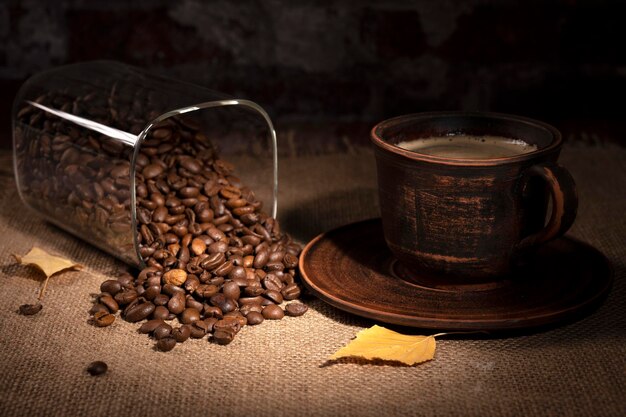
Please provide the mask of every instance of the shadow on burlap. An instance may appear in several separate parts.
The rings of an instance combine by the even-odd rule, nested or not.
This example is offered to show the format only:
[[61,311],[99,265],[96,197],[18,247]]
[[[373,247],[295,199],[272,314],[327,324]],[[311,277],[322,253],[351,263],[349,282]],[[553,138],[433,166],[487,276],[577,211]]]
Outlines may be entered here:
[[[599,309],[581,320],[546,331],[503,338],[456,338],[439,340],[435,360],[411,368],[349,362],[328,363],[326,358],[372,322],[335,309],[309,296],[310,311],[302,318],[289,318],[243,329],[232,344],[222,347],[203,340],[188,341],[167,354],[155,351],[151,339],[137,333],[138,325],[118,320],[108,328],[96,328],[87,324],[91,298],[102,281],[126,268],[122,263],[39,219],[19,202],[12,176],[10,155],[0,156],[0,416],[92,416],[257,415],[298,416],[317,415],[534,416],[539,415],[616,416],[625,414],[623,395],[626,385],[626,291],[625,287],[626,231],[626,150],[614,147],[566,148],[562,160],[578,181],[581,204],[578,218],[571,234],[603,251],[615,268],[615,281],[609,297]],[[303,157],[281,161],[280,218],[284,229],[303,242],[330,228],[378,215],[373,157],[369,151],[358,149],[350,154]],[[9,253],[25,254],[34,244],[87,266],[83,271],[63,273],[49,284],[41,314],[27,318],[14,313],[20,304],[34,302],[40,283],[31,270],[15,265]],[[89,377],[84,368],[93,360],[105,360],[110,367],[105,377]]]

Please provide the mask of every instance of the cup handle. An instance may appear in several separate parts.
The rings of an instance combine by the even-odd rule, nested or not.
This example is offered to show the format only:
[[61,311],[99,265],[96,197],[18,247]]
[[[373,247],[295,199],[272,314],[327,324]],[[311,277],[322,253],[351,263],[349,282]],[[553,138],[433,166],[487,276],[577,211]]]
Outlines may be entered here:
[[571,175],[565,168],[553,163],[547,163],[534,165],[527,170],[525,174],[529,176],[537,176],[542,178],[548,185],[552,199],[552,211],[551,216],[546,226],[538,232],[522,239],[518,247],[522,249],[526,248],[550,241],[563,235],[572,225],[576,216],[578,204],[578,199],[575,182]]

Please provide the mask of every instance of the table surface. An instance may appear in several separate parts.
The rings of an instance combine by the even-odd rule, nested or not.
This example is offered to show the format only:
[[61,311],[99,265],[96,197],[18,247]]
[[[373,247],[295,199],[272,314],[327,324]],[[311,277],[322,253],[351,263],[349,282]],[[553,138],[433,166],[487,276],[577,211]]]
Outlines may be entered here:
[[[598,248],[607,256],[614,270],[614,285],[608,297],[596,311],[574,322],[543,331],[496,337],[463,336],[438,339],[435,360],[413,367],[354,361],[329,362],[327,358],[362,329],[376,323],[335,309],[309,295],[303,300],[311,307],[307,315],[244,328],[231,345],[221,346],[202,340],[188,341],[167,354],[153,350],[154,342],[137,332],[138,325],[118,320],[108,328],[96,328],[88,324],[88,311],[101,282],[126,268],[122,263],[40,219],[20,202],[13,179],[11,154],[3,150],[0,156],[0,416],[88,416],[257,415],[296,416],[319,415],[532,416],[539,415],[580,416],[625,416],[626,364],[626,148],[606,143],[593,145],[573,144],[566,146],[560,159],[577,180],[580,198],[579,216],[569,234]],[[282,228],[303,242],[331,228],[379,215],[374,163],[370,148],[347,144],[280,159],[279,217]],[[25,254],[34,244],[85,265],[83,271],[65,273],[51,279],[40,315],[28,317],[15,314],[19,305],[34,301],[41,281],[31,268],[16,265],[10,253]],[[88,363],[103,359],[110,370],[102,377],[91,377],[84,371]]]

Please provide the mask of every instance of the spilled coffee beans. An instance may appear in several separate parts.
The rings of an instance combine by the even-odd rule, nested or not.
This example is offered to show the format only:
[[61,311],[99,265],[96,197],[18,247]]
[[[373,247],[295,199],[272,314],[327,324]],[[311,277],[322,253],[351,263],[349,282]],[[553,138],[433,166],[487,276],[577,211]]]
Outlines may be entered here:
[[[297,299],[301,292],[296,272],[300,247],[281,231],[278,222],[263,212],[261,203],[252,190],[243,185],[235,175],[232,164],[219,159],[210,141],[195,127],[179,118],[172,118],[159,123],[148,135],[137,156],[136,193],[137,240],[146,267],[133,277],[125,273],[116,279],[103,282],[92,311],[94,323],[98,326],[111,325],[118,310],[128,322],[142,322],[138,332],[150,335],[157,341],[156,349],[164,352],[189,339],[207,338],[215,343],[223,345],[231,343],[244,325],[259,325],[265,320],[280,320],[286,315],[295,316],[303,315],[307,308],[302,304],[288,304],[284,310],[280,306],[286,301]],[[131,166],[124,163],[112,168],[108,174],[115,185]]]

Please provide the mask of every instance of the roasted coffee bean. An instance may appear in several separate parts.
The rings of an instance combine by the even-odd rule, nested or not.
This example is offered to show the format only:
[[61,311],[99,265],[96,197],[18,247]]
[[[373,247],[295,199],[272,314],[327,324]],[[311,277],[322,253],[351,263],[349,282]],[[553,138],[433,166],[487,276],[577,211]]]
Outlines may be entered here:
[[244,294],[248,297],[255,297],[261,295],[266,291],[260,285],[258,286],[248,286],[244,288]]
[[254,258],[253,265],[254,268],[263,268],[267,263],[269,259],[269,251],[267,250],[262,250],[256,254]]
[[205,304],[202,313],[205,318],[209,318],[214,317],[220,319],[223,317],[223,313],[221,309],[218,307]]
[[255,297],[242,297],[238,299],[238,303],[241,305],[252,304],[256,304],[260,305],[263,301],[263,297],[257,296],[253,296]]
[[95,303],[89,311],[90,314],[93,315],[98,312],[102,311],[108,313],[110,312],[108,308],[103,304],[99,303]]
[[111,325],[115,320],[115,316],[109,313],[103,312],[105,311],[101,311],[94,314],[93,319],[94,324],[99,327],[105,327]]
[[[232,280],[241,280],[246,278],[246,273],[244,267],[240,266],[234,266],[230,271],[228,274],[228,278]],[[232,256],[231,259],[232,261]]]
[[240,296],[240,290],[239,286],[235,283],[231,281],[223,284],[222,291],[225,296],[234,300],[237,300]]
[[219,289],[216,285],[210,284],[200,284],[196,289],[194,293],[198,296],[207,299],[213,296],[218,293]]
[[262,314],[265,319],[274,320],[279,320],[283,318],[284,316],[284,312],[278,305],[274,304],[270,304],[264,308]]
[[43,307],[41,303],[36,303],[34,304],[26,304],[20,305],[18,312],[22,315],[34,315],[38,313],[42,310],[42,306]]
[[281,280],[274,274],[269,273],[263,280],[263,286],[268,290],[270,290],[281,291],[283,284]]
[[120,310],[119,309],[119,305],[117,301],[108,293],[104,293],[106,294],[103,294],[98,297],[99,303],[100,303],[107,307],[109,313],[115,313]]
[[156,164],[150,164],[144,168],[142,172],[143,177],[146,179],[151,179],[156,177],[162,173],[164,168],[160,165]]
[[178,286],[165,283],[162,287],[162,293],[167,295],[172,296],[176,293],[180,293],[185,294],[185,293],[184,289]]
[[152,316],[154,319],[167,320],[170,313],[170,312],[165,306],[161,305],[157,306],[156,306]]
[[190,325],[183,325],[179,327],[172,330],[171,335],[178,343],[181,343],[185,341],[190,337],[191,333],[191,329]]
[[286,285],[281,291],[282,296],[283,295],[284,300],[292,300],[296,299],[300,296],[301,292],[301,291],[297,284],[293,283]]
[[102,283],[100,287],[100,292],[105,292],[111,295],[111,296],[115,296],[122,288],[122,283],[118,280],[107,280]]
[[108,369],[108,367],[106,363],[102,361],[94,361],[89,364],[87,368],[87,372],[92,376],[97,376],[102,375],[106,373]]
[[289,303],[285,308],[285,312],[288,316],[295,317],[301,316],[307,312],[309,307],[304,304],[300,303]]
[[177,315],[183,312],[185,308],[186,302],[184,292],[175,292],[171,297],[167,304],[168,310],[173,314]]
[[209,245],[208,245],[207,249],[208,253],[212,254],[217,253],[223,253],[227,252],[228,248],[228,243],[222,240],[221,241],[217,241]]
[[263,294],[265,298],[266,298],[274,303],[279,304],[283,302],[283,297],[281,293],[275,290],[266,290],[264,294]]
[[155,310],[155,306],[152,302],[148,302],[140,303],[136,305],[125,314],[125,320],[132,322],[137,322],[143,320],[152,314]]
[[133,286],[134,277],[133,279],[133,277],[130,273],[126,272],[122,272],[116,279],[119,281],[123,288],[129,288]]
[[265,269],[269,272],[278,271],[283,271],[285,267],[284,266],[282,263],[283,262],[269,262],[265,265]]
[[160,294],[161,290],[161,286],[159,285],[152,285],[147,287],[143,295],[143,297],[147,300],[152,301]]
[[144,334],[148,334],[153,332],[156,328],[162,324],[166,324],[165,323],[162,319],[153,319],[141,324],[143,325],[139,328],[139,332]]
[[230,328],[225,328],[223,329],[215,330],[213,336],[212,340],[221,345],[226,345],[230,343],[234,340],[236,332]]
[[[215,331],[227,328],[233,329],[235,333],[239,332],[242,326],[245,325],[245,321],[240,320],[240,318],[235,316],[229,316],[225,315],[223,318],[215,322],[213,326],[213,331]],[[241,316],[241,319],[246,319]],[[236,312],[231,314],[237,314]]]
[[186,308],[181,314],[179,319],[181,323],[186,324],[190,324],[196,321],[200,320],[200,313],[197,309],[193,308]]
[[202,303],[194,299],[192,295],[187,295],[186,298],[186,308],[193,308],[199,311],[199,312],[203,310],[204,307]]
[[227,276],[234,267],[232,261],[227,261],[213,271],[213,273],[219,277]]
[[206,270],[213,270],[224,264],[226,260],[225,254],[220,252],[216,253],[210,255],[206,258],[201,261],[200,264],[201,267]]
[[165,306],[168,302],[170,297],[165,294],[159,294],[152,300],[155,305],[158,306]]
[[170,336],[172,331],[172,327],[168,324],[167,323],[163,323],[156,326],[152,333],[155,339],[159,340],[160,339]]
[[197,256],[205,252],[207,246],[203,239],[197,238],[196,238],[192,240],[191,245],[191,251]]
[[287,253],[283,258],[282,262],[286,268],[296,268],[298,265],[298,258],[292,254],[291,253]]
[[156,346],[159,351],[166,352],[170,351],[175,347],[177,342],[175,338],[173,337],[169,337],[169,336],[162,339],[158,340]]
[[260,312],[254,311],[250,311],[246,316],[248,325],[256,325],[262,323],[264,320],[264,316]]
[[[117,293],[114,297],[114,299],[118,304],[123,306],[128,304],[137,299],[137,292],[133,289],[127,289]],[[107,304],[103,302],[105,305]]]
[[198,320],[191,324],[190,331],[190,336],[193,338],[201,338],[205,336],[208,330],[209,326],[205,320]]

